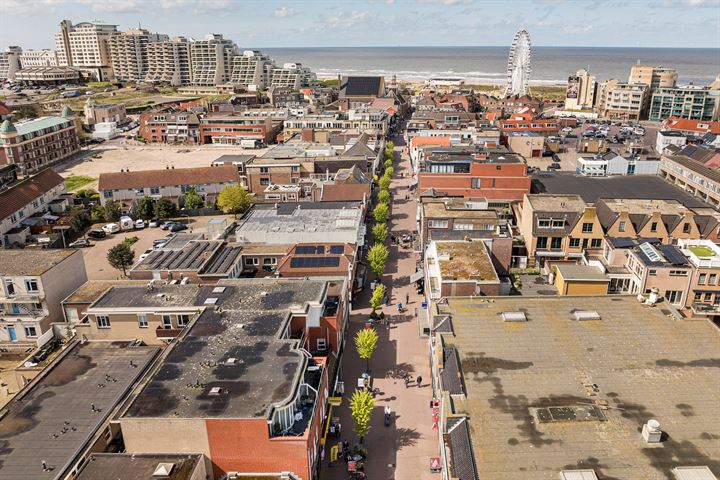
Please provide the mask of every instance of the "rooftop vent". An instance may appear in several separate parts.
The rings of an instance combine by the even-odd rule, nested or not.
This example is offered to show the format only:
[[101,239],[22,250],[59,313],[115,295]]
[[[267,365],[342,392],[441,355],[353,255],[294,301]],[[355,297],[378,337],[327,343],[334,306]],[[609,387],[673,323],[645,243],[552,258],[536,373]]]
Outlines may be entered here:
[[153,477],[159,478],[165,477],[169,477],[174,469],[174,463],[159,463],[156,467],[153,473]]
[[217,287],[213,288],[212,293],[222,293],[225,291],[226,287],[225,287],[219,286],[221,287]]
[[594,470],[590,469],[586,470],[565,470],[561,471],[559,476],[560,480],[599,480]]
[[520,311],[514,311],[510,312],[502,312],[501,316],[504,322],[526,322],[527,318],[524,312]]
[[672,469],[672,473],[677,480],[717,480],[717,478],[707,466],[679,466]]
[[237,358],[233,357],[229,357],[225,362],[226,365],[235,365],[237,362]]
[[578,321],[601,320],[601,318],[597,311],[591,310],[581,310],[573,312],[574,319]]
[[654,419],[650,419],[647,423],[643,425],[642,431],[642,435],[647,443],[660,443],[662,436],[662,431],[660,428],[660,423]]
[[268,292],[266,291],[261,291],[260,294],[261,297],[266,297],[268,296]]
[[209,298],[205,299],[204,304],[205,305],[214,305],[217,303],[218,299],[219,298],[210,297],[212,298]]
[[222,394],[223,393],[223,389],[220,387],[212,387],[209,392],[209,395],[212,396],[218,396]]

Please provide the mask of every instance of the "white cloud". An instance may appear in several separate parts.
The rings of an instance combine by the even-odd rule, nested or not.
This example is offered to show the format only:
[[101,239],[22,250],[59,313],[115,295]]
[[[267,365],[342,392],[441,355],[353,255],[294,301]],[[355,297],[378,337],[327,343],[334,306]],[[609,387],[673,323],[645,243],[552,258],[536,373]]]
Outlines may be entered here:
[[297,15],[297,13],[294,9],[283,6],[283,7],[276,8],[273,13],[275,17],[283,18]]
[[326,21],[327,26],[331,28],[343,28],[350,29],[366,23],[372,19],[373,17],[371,13],[366,11],[358,11],[356,10],[349,13],[341,12],[335,15],[328,17]]
[[581,25],[565,25],[560,29],[561,33],[568,34],[582,35],[587,34],[593,31],[593,26],[588,24]]

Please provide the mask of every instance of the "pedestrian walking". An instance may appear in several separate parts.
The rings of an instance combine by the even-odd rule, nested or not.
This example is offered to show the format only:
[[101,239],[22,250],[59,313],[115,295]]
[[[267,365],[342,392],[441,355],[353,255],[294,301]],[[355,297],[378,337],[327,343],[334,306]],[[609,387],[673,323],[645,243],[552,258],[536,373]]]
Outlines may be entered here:
[[421,375],[420,377],[419,375],[416,379],[417,384],[418,388],[421,387],[422,379]]
[[404,303],[409,304],[409,293],[406,293],[406,302]]

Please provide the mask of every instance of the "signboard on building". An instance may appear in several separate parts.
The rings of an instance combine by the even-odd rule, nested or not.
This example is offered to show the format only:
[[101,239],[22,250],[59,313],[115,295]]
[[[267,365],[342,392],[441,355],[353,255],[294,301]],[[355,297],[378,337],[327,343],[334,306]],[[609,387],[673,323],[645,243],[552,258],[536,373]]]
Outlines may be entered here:
[[566,94],[566,98],[571,99],[577,99],[579,92],[579,86],[580,80],[578,76],[569,76],[568,79]]

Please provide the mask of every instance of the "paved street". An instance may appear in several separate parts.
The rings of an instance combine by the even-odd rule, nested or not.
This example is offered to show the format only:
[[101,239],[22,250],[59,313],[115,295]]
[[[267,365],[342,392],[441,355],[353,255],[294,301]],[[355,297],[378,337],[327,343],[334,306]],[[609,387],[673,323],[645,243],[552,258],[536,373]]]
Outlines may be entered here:
[[[409,283],[409,277],[415,270],[417,255],[409,249],[392,245],[383,282],[391,287],[391,307],[382,307],[394,319],[389,328],[378,326],[379,344],[370,364],[375,386],[382,392],[377,396],[369,434],[365,440],[369,453],[364,467],[368,479],[429,479],[438,477],[429,472],[429,458],[437,455],[437,431],[432,430],[430,403],[432,395],[430,377],[427,339],[419,337],[419,329],[414,310],[420,307],[420,297]],[[358,358],[353,339],[356,331],[363,327],[370,313],[369,302],[370,291],[367,287],[357,301],[352,312],[344,357],[342,375],[346,390],[342,406],[332,415],[341,417],[342,439],[352,442],[357,440],[352,431],[353,424],[348,403],[358,379],[365,367],[365,362]],[[409,160],[402,152],[405,142],[397,136],[394,140],[396,158],[395,177],[391,187],[393,195],[390,230],[396,236],[415,232],[416,203],[412,195],[406,200],[411,171]],[[329,436],[321,479],[348,479],[345,462],[340,461],[329,467],[329,447],[339,441]],[[387,372],[396,369],[410,373],[414,380],[419,374],[422,378],[422,384],[419,388],[416,383],[406,387],[403,380],[390,377]],[[383,408],[389,405],[393,412],[393,421],[390,427],[384,426]],[[406,303],[406,294],[411,298],[405,314],[398,316],[395,303]]]

